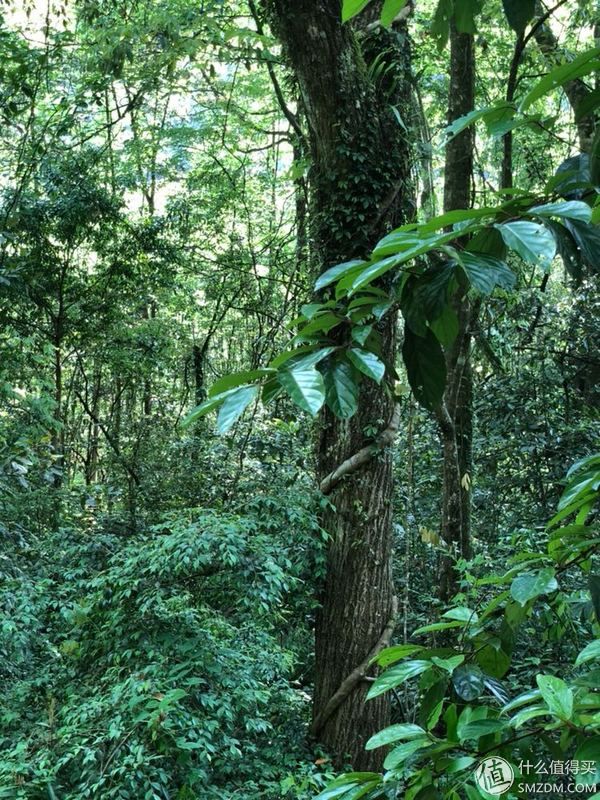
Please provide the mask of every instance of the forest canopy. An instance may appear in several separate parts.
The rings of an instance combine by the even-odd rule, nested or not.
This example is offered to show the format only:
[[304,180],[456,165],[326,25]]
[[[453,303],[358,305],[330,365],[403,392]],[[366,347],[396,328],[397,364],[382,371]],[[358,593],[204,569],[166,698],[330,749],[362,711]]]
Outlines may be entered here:
[[600,7],[589,0],[7,0],[0,4],[0,798],[11,800],[462,800],[600,796],[600,460],[598,287],[600,258]]

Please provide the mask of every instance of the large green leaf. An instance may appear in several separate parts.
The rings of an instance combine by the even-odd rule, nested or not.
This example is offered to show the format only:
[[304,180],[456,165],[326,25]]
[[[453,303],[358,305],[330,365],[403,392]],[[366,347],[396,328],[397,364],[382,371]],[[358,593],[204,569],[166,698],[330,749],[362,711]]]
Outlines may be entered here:
[[506,289],[513,289],[516,279],[514,274],[503,260],[485,254],[463,251],[460,255],[460,262],[471,284],[482,293],[487,295],[491,294],[496,286]]
[[526,27],[533,17],[535,12],[535,0],[502,0],[504,11],[508,22],[511,28],[519,35],[523,34]]
[[535,206],[529,209],[528,214],[546,217],[556,217],[577,220],[588,224],[591,220],[592,212],[590,207],[586,203],[579,201],[564,201]]
[[511,595],[522,607],[531,600],[545,594],[550,594],[558,589],[558,584],[555,577],[555,571],[551,568],[546,568],[537,572],[525,573],[518,576],[514,579],[511,585]]
[[321,274],[315,283],[315,291],[318,291],[332,283],[338,280],[343,276],[357,270],[369,263],[362,260],[357,259],[338,264],[330,268]]
[[579,654],[574,665],[578,666],[592,660],[600,660],[600,639],[596,639],[586,646]]
[[231,428],[247,407],[256,397],[259,390],[259,386],[243,386],[238,388],[225,399],[219,411],[217,419],[217,429],[218,433],[223,434]]
[[413,740],[402,744],[393,749],[387,756],[384,762],[384,769],[391,770],[396,768],[407,760],[411,756],[418,751],[425,749],[431,746],[431,742],[427,737]]
[[[524,111],[540,98],[546,94],[569,81],[600,70],[600,62],[597,58],[600,54],[600,48],[596,47],[585,52],[571,61],[557,67],[545,75],[541,80],[537,82],[520,103],[520,110]],[[516,3],[523,0],[515,0]]]
[[326,788],[314,798],[317,800],[337,800],[337,798],[341,798],[351,790],[362,785],[368,785],[370,788],[376,786],[381,780],[381,776],[377,773],[364,773],[349,773],[342,775],[330,782]]
[[454,17],[457,30],[462,33],[476,34],[477,28],[475,20],[476,16],[481,12],[482,0],[460,0],[462,1],[454,4]]
[[515,221],[496,226],[499,230],[507,246],[518,254],[525,261],[540,266],[544,271],[548,270],[556,253],[556,242],[552,232],[542,225],[533,222],[523,221]]
[[541,675],[537,675],[536,681],[543,698],[546,703],[549,710],[554,714],[564,720],[571,720],[573,713],[573,691],[563,680],[555,676]]
[[184,419],[181,424],[185,428],[195,421],[221,405],[229,395],[236,391],[236,389],[229,389],[229,390],[216,395],[213,397],[209,398],[194,408]]
[[415,335],[409,327],[405,325],[405,331],[402,352],[410,385],[417,400],[428,410],[432,410],[441,402],[446,382],[446,364],[444,354],[440,345],[433,332],[429,329],[425,337]]
[[451,306],[447,306],[440,315],[430,323],[431,329],[440,343],[445,347],[449,347],[453,342],[458,334],[459,330],[459,323],[457,314]]
[[595,271],[600,271],[600,227],[595,225],[585,224],[581,222],[573,220],[565,220],[564,225],[570,232],[585,262]]
[[397,16],[405,6],[408,0],[384,0],[380,18],[382,26],[389,27]]
[[228,374],[217,380],[211,387],[208,392],[209,399],[228,390],[269,375],[273,375],[276,369],[263,368],[262,369],[246,370]]
[[412,660],[397,665],[386,670],[379,676],[371,686],[367,695],[367,699],[371,699],[380,695],[387,691],[400,685],[406,681],[432,668],[433,664],[429,661],[425,660]]
[[314,367],[300,365],[280,370],[277,377],[281,385],[295,404],[312,415],[316,415],[325,401],[325,387],[323,377]]
[[476,699],[483,691],[485,687],[485,681],[484,674],[478,666],[474,665],[464,665],[455,669],[452,675],[452,683],[457,694],[464,700],[470,702]]
[[358,395],[359,391],[354,371],[351,365],[342,361],[333,364],[331,368],[324,371],[324,380],[326,392],[326,401],[328,406],[337,417],[344,419],[350,418],[355,414],[358,407]]
[[593,607],[595,612],[597,623],[600,623],[600,575],[594,574],[589,574],[588,581]]
[[361,372],[374,380],[379,384],[385,375],[385,366],[381,360],[373,353],[360,348],[350,348],[347,353],[347,357],[356,368]]
[[343,0],[342,9],[342,20],[345,22],[354,17],[367,6],[370,0]]
[[425,730],[420,726],[410,723],[403,723],[390,726],[380,731],[369,739],[365,746],[365,750],[370,750],[399,741],[410,740],[426,736]]

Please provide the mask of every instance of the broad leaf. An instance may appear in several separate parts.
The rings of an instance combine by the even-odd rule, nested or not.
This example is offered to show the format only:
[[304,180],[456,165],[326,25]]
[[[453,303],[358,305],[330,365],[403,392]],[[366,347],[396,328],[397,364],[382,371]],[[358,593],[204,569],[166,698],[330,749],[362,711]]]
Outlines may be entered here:
[[432,331],[428,330],[425,337],[417,336],[406,325],[402,352],[410,386],[417,400],[428,410],[433,410],[442,400],[446,382],[446,364],[444,354],[438,341]]
[[324,373],[324,380],[326,392],[326,401],[328,406],[337,417],[344,419],[350,418],[355,414],[358,407],[358,395],[359,391],[352,366],[340,360]]
[[361,372],[374,380],[379,384],[385,375],[385,366],[381,360],[373,353],[359,348],[350,348],[347,353],[348,358],[355,367]]
[[421,727],[417,725],[409,723],[398,724],[392,725],[380,731],[369,739],[365,746],[365,750],[371,750],[398,741],[402,741],[409,740],[426,736],[425,730]]
[[229,374],[224,376],[216,381],[211,387],[208,392],[209,399],[228,390],[261,378],[275,373],[275,369],[264,368],[264,369],[247,370]]
[[406,681],[434,667],[430,661],[422,660],[413,660],[397,665],[386,670],[377,678],[370,688],[366,699],[371,699],[380,695],[387,691],[400,685]]
[[551,568],[545,568],[538,572],[521,574],[514,579],[511,586],[511,595],[521,606],[525,606],[529,601],[545,594],[550,594],[558,589],[558,584],[555,577],[555,571]]
[[362,11],[368,4],[371,0],[343,0],[342,9],[342,21],[346,22]]
[[555,217],[571,219],[586,223],[591,222],[591,209],[586,203],[579,201],[565,201],[535,206],[529,209],[528,214],[546,217]]
[[515,221],[496,226],[500,232],[507,246],[516,252],[526,262],[540,266],[544,271],[548,270],[556,253],[556,242],[551,231],[541,225],[532,222],[522,221]]
[[565,220],[564,225],[570,232],[578,247],[585,262],[595,271],[599,271],[600,257],[600,227],[593,225],[587,225],[581,222],[573,220]]
[[579,654],[574,665],[578,666],[592,660],[600,660],[600,639],[596,639],[586,646]]
[[452,683],[457,694],[464,700],[470,702],[476,699],[483,691],[485,687],[484,673],[478,666],[472,665],[464,665],[456,669],[452,676]]
[[217,419],[217,430],[219,434],[224,434],[232,427],[247,407],[256,397],[259,390],[259,386],[242,386],[236,390],[225,399],[219,411]]
[[277,376],[280,384],[295,404],[312,415],[316,415],[325,401],[325,387],[322,374],[313,367],[309,366],[293,366],[288,369],[282,369]]
[[485,254],[463,251],[460,255],[460,262],[471,284],[483,294],[490,295],[496,286],[509,290],[513,288],[516,281],[515,275],[504,261]]
[[357,259],[339,264],[332,267],[327,270],[320,275],[315,283],[315,291],[318,291],[332,283],[338,280],[343,276],[354,271],[358,271],[360,268],[368,263],[362,260],[355,260]]
[[510,26],[518,35],[522,35],[527,25],[533,17],[535,12],[535,0],[502,0],[504,11],[508,22]]
[[571,720],[573,713],[573,691],[563,680],[554,676],[541,675],[537,675],[536,681],[541,693],[543,699],[552,713],[564,720]]
[[[600,62],[597,58],[600,54],[600,48],[596,47],[584,53],[567,63],[560,65],[545,75],[541,80],[537,82],[520,103],[520,110],[525,111],[533,103],[546,94],[567,82],[599,70]],[[522,0],[515,0],[515,2],[522,2]]]
[[590,574],[588,580],[591,597],[596,617],[597,623],[600,623],[600,575]]
[[384,769],[389,770],[394,769],[404,762],[417,751],[425,749],[431,746],[431,742],[427,737],[413,740],[400,745],[393,749],[387,756],[384,762]]
[[195,421],[221,405],[229,395],[236,391],[235,389],[229,389],[229,390],[209,398],[194,408],[184,419],[180,425],[185,428]]
[[380,17],[381,23],[384,27],[389,27],[405,6],[408,0],[385,0],[382,8]]

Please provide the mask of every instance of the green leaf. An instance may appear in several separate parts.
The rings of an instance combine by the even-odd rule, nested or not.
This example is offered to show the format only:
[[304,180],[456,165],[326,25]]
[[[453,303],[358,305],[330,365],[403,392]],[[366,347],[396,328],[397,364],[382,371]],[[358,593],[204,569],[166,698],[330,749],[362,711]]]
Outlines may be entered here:
[[427,748],[432,745],[427,737],[406,742],[393,749],[387,756],[384,762],[384,769],[391,770],[396,768],[416,752]]
[[381,13],[381,18],[380,16],[381,24],[385,27],[389,27],[397,16],[402,10],[405,7],[407,0],[385,0]]
[[478,30],[475,21],[475,17],[481,12],[481,0],[462,0],[454,5],[454,17],[457,29],[459,33],[475,34]]
[[490,295],[496,286],[509,290],[513,288],[516,281],[515,275],[504,261],[485,254],[463,251],[460,255],[460,262],[471,284],[483,294]]
[[404,663],[399,664],[384,671],[375,681],[371,686],[367,695],[367,699],[372,699],[402,684],[406,681],[432,668],[432,662],[423,660],[412,660]]
[[438,0],[438,4],[431,23],[430,32],[436,41],[438,49],[441,50],[445,47],[449,37],[450,22],[453,16],[454,6],[453,0]]
[[540,675],[536,675],[536,681],[542,696],[547,705],[549,710],[555,715],[564,720],[571,720],[573,713],[573,691],[563,680],[554,676]]
[[236,391],[236,389],[229,389],[229,390],[209,398],[194,408],[184,419],[181,424],[185,429],[193,422],[221,405],[229,395]]
[[444,354],[438,341],[432,331],[428,330],[425,337],[416,336],[409,327],[405,326],[404,342],[402,348],[402,353],[407,372],[409,382],[416,399],[427,409],[431,411],[441,402],[446,384],[446,364]]
[[350,418],[355,414],[358,407],[358,395],[359,391],[352,366],[346,362],[338,361],[324,373],[324,380],[326,392],[326,401],[328,406],[337,417],[344,419]]
[[364,772],[360,773],[348,773],[340,776],[331,782],[320,794],[315,797],[315,800],[332,800],[341,797],[352,789],[363,784],[370,784],[377,785],[381,780],[381,776],[377,773]]
[[412,635],[415,636],[421,635],[425,633],[435,632],[443,630],[447,630],[461,627],[465,627],[466,623],[463,621],[455,621],[434,623],[422,626],[415,630]]
[[442,314],[435,319],[430,323],[430,327],[438,340],[443,346],[448,347],[454,342],[459,331],[459,326],[458,317],[455,311],[450,306],[446,306]]
[[465,665],[456,669],[452,676],[452,683],[457,694],[464,700],[471,702],[481,695],[485,687],[485,681],[483,672],[478,666],[472,665]]
[[315,283],[315,291],[319,291],[340,278],[354,271],[358,271],[362,267],[369,263],[365,261],[356,259],[350,261],[341,263],[330,268],[321,274]]
[[558,589],[558,584],[555,577],[555,571],[551,568],[545,568],[538,572],[524,573],[516,577],[511,584],[511,595],[521,606],[525,606],[529,601],[545,594],[550,594]]
[[516,252],[525,261],[539,266],[547,272],[556,253],[556,242],[551,231],[541,225],[532,222],[522,221],[516,221],[502,224],[496,226],[500,232],[507,246]]
[[574,665],[579,666],[589,661],[600,659],[600,639],[596,639],[587,645],[579,654]]
[[527,213],[530,214],[545,217],[555,217],[572,219],[587,223],[591,222],[592,209],[585,203],[580,201],[565,201],[535,206],[529,209]]
[[371,0],[343,0],[342,9],[342,21],[345,22],[351,19],[363,10]]
[[247,384],[258,379],[275,373],[275,369],[263,368],[261,369],[247,370],[229,374],[224,376],[216,381],[211,387],[208,392],[208,397],[211,398],[228,390],[239,386],[243,384]]
[[578,247],[585,262],[597,272],[600,261],[600,226],[586,224],[573,220],[565,220],[564,225],[570,232]]
[[247,407],[256,397],[259,390],[259,386],[242,386],[236,390],[225,399],[219,411],[217,419],[217,430],[219,434],[224,434],[232,427]]
[[351,334],[352,340],[363,346],[370,335],[373,329],[372,325],[361,325],[357,327],[353,327]]
[[504,11],[508,22],[511,28],[519,35],[522,35],[527,25],[533,18],[535,11],[535,0],[502,0]]
[[424,648],[419,645],[413,645],[403,644],[386,648],[379,653],[372,661],[371,663],[378,663],[380,666],[385,667],[400,660],[423,650]]
[[278,374],[278,380],[282,387],[288,394],[294,403],[315,417],[325,401],[325,387],[323,377],[314,367],[306,366],[293,366],[288,369],[281,370]]
[[[520,103],[520,110],[524,111],[537,100],[546,94],[569,81],[596,71],[600,68],[600,62],[597,57],[600,53],[600,48],[596,47],[587,51],[569,62],[557,67],[545,75],[541,80],[537,82]],[[515,0],[516,3],[522,0]]]
[[508,721],[504,720],[490,719],[482,719],[480,720],[473,720],[461,728],[460,737],[461,742],[471,739],[479,739],[480,737],[499,732],[508,727]]
[[374,380],[380,384],[385,374],[385,366],[381,360],[372,352],[357,348],[350,348],[347,353],[347,357],[356,368],[361,372]]
[[365,746],[365,750],[372,750],[377,748],[397,741],[410,740],[419,737],[425,737],[426,733],[424,729],[418,725],[407,723],[398,724],[392,725],[380,731],[369,739]]
[[446,659],[432,656],[431,661],[435,666],[451,675],[457,667],[461,665],[464,662],[465,656],[461,654]]

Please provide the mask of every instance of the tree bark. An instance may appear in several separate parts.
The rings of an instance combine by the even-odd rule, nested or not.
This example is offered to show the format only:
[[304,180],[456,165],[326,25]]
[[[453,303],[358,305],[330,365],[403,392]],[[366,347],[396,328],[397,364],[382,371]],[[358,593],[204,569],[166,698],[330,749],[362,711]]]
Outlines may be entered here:
[[[437,414],[443,450],[442,538],[455,555],[471,557],[470,516],[470,486],[472,471],[473,399],[472,373],[470,360],[471,332],[475,311],[466,289],[460,287],[451,304],[458,320],[458,333],[446,356],[447,382],[442,405]],[[473,35],[458,32],[453,24],[450,35],[450,79],[448,117],[449,123],[471,111],[475,104],[475,64]],[[444,200],[444,211],[471,207],[473,169],[473,128],[469,127],[447,144],[445,157]],[[442,558],[439,586],[440,597],[447,599],[458,589],[453,556]]]
[[[299,89],[308,126],[312,165],[309,177],[310,254],[313,275],[338,262],[367,254],[387,228],[413,215],[408,144],[389,104],[394,102],[406,116],[410,107],[409,82],[409,47],[405,31],[376,29],[360,32],[348,24],[341,24],[341,0],[268,0],[273,26],[283,45]],[[392,468],[389,449],[374,449],[374,457],[333,486],[321,523],[330,536],[327,572],[315,634],[315,689],[313,711],[313,732],[334,757],[337,767],[348,761],[357,769],[379,769],[382,757],[379,751],[365,752],[366,739],[389,723],[389,701],[387,694],[365,704],[366,687],[361,666],[388,629],[395,605],[391,566],[392,546]],[[375,438],[364,433],[370,429],[385,430],[393,415],[392,391],[365,380],[362,386],[358,413],[351,420],[338,420],[328,410],[322,413],[317,448],[317,471],[320,482]],[[379,326],[383,358],[393,364],[396,350],[396,319],[391,317]],[[378,84],[367,68],[378,54],[392,66]],[[327,716],[322,714],[334,697],[341,700]]]

